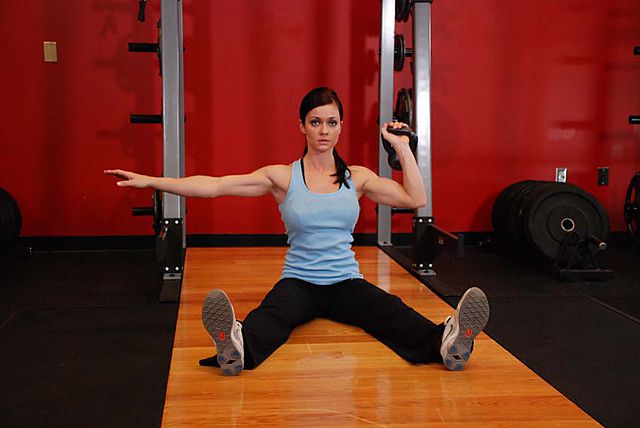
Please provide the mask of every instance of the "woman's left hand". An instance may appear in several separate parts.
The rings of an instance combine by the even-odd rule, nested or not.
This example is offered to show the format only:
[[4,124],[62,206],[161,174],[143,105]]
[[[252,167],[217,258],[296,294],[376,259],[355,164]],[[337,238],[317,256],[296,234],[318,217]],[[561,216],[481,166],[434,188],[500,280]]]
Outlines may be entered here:
[[396,129],[405,127],[409,127],[405,123],[396,121],[391,122],[385,122],[381,127],[381,133],[384,139],[390,143],[395,150],[401,149],[405,147],[409,148],[409,137],[405,136],[400,136],[389,133],[386,128],[390,127]]

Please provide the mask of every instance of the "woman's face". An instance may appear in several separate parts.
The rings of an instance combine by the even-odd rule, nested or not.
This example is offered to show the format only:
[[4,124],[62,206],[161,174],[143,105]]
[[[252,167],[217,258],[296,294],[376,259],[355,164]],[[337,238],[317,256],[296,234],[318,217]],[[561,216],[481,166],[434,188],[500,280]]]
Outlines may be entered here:
[[309,151],[322,152],[330,151],[334,148],[338,141],[342,123],[338,108],[334,103],[321,106],[319,106],[309,111],[305,119],[305,123],[300,123],[300,130],[305,135]]

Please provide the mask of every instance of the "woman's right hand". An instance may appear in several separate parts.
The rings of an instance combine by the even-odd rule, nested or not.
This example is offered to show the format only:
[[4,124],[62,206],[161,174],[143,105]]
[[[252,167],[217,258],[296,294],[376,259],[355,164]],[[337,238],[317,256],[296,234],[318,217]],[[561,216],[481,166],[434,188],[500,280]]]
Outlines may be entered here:
[[144,188],[151,187],[152,177],[145,175],[138,174],[133,172],[117,169],[112,170],[106,170],[103,172],[107,175],[111,175],[125,180],[116,182],[116,184],[121,187],[125,187]]

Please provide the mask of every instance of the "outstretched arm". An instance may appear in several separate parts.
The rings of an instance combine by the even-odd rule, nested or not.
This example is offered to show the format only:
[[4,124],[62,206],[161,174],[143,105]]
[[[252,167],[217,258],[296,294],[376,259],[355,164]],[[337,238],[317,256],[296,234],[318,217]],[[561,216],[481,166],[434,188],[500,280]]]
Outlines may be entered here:
[[391,179],[379,176],[367,168],[360,167],[363,178],[362,192],[368,197],[378,203],[389,206],[403,208],[418,208],[426,205],[426,194],[422,177],[415,159],[409,145],[409,137],[393,135],[387,132],[387,125],[399,128],[406,125],[398,122],[382,124],[381,132],[386,140],[390,142],[396,151],[403,171],[403,185]]
[[222,196],[259,196],[269,193],[273,188],[273,183],[270,178],[270,165],[257,170],[252,173],[243,175],[232,175],[220,177],[214,177],[199,175],[181,178],[153,177],[119,169],[103,171],[105,174],[114,176],[123,179],[116,184],[121,187],[150,188],[182,196],[193,197],[212,198]]

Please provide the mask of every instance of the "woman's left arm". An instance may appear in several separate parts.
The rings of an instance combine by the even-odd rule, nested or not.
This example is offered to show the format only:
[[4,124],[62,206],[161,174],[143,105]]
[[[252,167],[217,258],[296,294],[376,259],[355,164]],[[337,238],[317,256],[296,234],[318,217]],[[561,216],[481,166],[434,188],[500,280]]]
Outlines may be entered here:
[[403,173],[403,185],[393,180],[379,176],[369,169],[364,167],[357,167],[356,171],[362,176],[362,193],[379,204],[401,208],[418,208],[426,205],[426,194],[423,181],[417,164],[409,145],[409,138],[405,136],[399,136],[391,134],[386,131],[387,126],[401,127],[405,125],[396,122],[392,124],[384,123],[381,129],[382,135],[396,149]]

